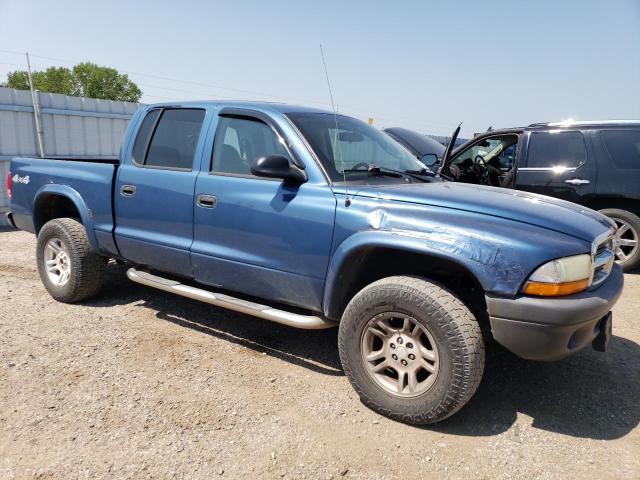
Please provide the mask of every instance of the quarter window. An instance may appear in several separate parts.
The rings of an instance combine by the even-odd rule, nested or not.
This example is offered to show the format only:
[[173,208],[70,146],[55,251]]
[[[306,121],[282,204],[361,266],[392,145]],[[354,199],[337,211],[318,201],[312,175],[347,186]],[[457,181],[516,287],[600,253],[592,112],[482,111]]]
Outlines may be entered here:
[[587,154],[583,137],[580,132],[532,132],[528,150],[527,168],[551,168],[556,167],[575,168],[586,162]]
[[154,127],[161,110],[156,109],[147,114],[138,130],[132,153],[132,157],[135,163],[143,165],[145,161],[145,156],[149,140],[153,132]]
[[261,121],[249,119],[232,117],[220,117],[215,137],[212,158],[212,172],[242,175],[251,175],[251,166],[254,160],[263,156],[276,155],[282,155],[291,160],[285,147],[276,133],[267,125]]
[[147,152],[145,165],[165,168],[192,169],[195,151],[204,118],[205,111],[201,109],[168,109],[163,111],[152,138]]
[[636,169],[640,170],[640,130],[609,130],[600,132],[602,138],[605,144],[606,148],[614,163],[619,169]]

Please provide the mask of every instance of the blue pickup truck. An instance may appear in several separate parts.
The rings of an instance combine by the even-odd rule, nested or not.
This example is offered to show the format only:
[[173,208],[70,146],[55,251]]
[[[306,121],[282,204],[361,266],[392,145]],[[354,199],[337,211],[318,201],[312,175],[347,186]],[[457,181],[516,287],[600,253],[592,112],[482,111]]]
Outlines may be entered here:
[[435,423],[457,412],[474,394],[484,370],[485,342],[491,338],[522,358],[555,361],[590,345],[604,352],[611,335],[611,309],[623,289],[623,275],[611,249],[616,226],[605,216],[581,206],[535,194],[492,187],[445,182],[423,167],[413,154],[386,135],[356,119],[316,109],[275,104],[236,102],[190,102],[147,106],[135,114],[126,133],[119,160],[105,161],[87,159],[15,158],[11,164],[11,225],[37,235],[37,265],[43,284],[55,300],[77,303],[97,294],[103,284],[105,265],[110,258],[129,264],[128,279],[161,290],[299,328],[316,329],[339,325],[339,351],[344,371],[365,404],[388,417],[415,424]]

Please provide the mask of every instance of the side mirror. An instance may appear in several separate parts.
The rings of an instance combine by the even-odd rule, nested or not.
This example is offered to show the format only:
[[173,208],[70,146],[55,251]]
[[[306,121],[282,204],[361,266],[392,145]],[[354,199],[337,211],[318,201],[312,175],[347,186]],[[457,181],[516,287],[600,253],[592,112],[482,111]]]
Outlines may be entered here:
[[428,153],[430,154],[425,154],[420,157],[419,161],[425,165],[425,166],[430,167],[431,167],[438,163],[438,157],[436,154]]
[[283,179],[287,183],[301,184],[307,181],[307,175],[303,170],[294,165],[290,164],[287,158],[281,155],[271,155],[259,157],[255,160],[251,166],[251,173],[260,177]]

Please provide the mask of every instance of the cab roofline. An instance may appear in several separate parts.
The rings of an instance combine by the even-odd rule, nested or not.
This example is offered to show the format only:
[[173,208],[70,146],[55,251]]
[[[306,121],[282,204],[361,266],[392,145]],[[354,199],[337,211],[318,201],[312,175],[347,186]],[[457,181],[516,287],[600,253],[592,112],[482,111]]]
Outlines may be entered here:
[[177,107],[185,107],[200,108],[210,106],[219,106],[263,110],[268,110],[275,111],[282,114],[293,113],[323,113],[334,114],[330,111],[313,107],[309,107],[276,102],[260,101],[252,101],[240,100],[236,101],[230,100],[204,100],[200,101],[185,101],[163,102],[148,104],[146,108]]
[[640,120],[628,119],[623,120],[601,120],[579,121],[568,120],[559,122],[550,122],[534,123],[529,125],[528,128],[560,127],[589,126],[602,126],[611,125],[615,126],[640,125]]

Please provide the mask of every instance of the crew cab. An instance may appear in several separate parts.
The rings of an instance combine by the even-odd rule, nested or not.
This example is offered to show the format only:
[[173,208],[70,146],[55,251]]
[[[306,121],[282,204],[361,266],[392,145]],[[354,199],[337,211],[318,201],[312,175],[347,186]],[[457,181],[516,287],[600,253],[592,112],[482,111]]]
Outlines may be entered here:
[[444,182],[423,166],[414,155],[380,131],[354,118],[316,109],[275,104],[232,102],[188,102],[145,106],[134,115],[126,132],[119,159],[102,161],[87,159],[13,158],[9,180],[12,191],[10,221],[15,227],[37,234],[37,265],[42,282],[55,300],[78,303],[100,293],[106,264],[111,258],[128,264],[127,278],[150,287],[294,327],[315,329],[339,326],[339,352],[344,371],[365,404],[383,414],[408,423],[423,424],[440,421],[462,408],[478,387],[484,368],[485,341],[491,337],[522,358],[555,361],[590,345],[604,352],[611,336],[611,310],[623,289],[623,274],[613,255],[614,223],[596,211],[545,196],[490,187]]
[[617,259],[626,272],[640,267],[640,121],[627,120],[623,121],[573,121],[533,124],[527,127],[490,130],[477,136],[456,149],[443,161],[441,151],[419,141],[422,135],[405,129],[391,127],[393,138],[414,151],[425,165],[440,172],[443,178],[458,182],[489,185],[538,193],[564,199],[597,210],[611,218],[618,226],[613,246]]

